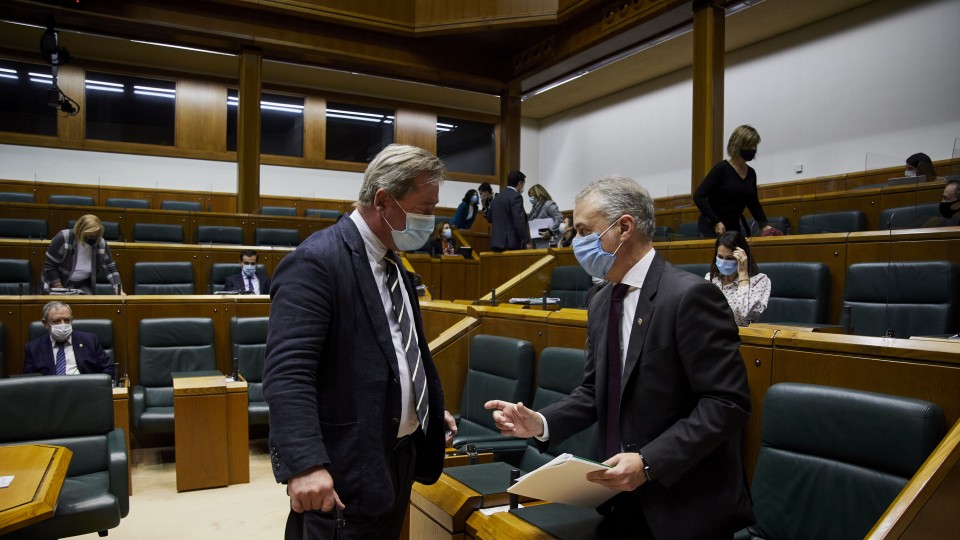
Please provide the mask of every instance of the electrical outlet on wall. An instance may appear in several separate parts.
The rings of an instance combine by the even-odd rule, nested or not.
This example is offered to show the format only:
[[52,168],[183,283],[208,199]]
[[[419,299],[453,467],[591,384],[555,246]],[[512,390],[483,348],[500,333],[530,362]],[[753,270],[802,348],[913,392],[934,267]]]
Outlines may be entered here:
[[797,163],[795,166],[795,172],[798,173],[798,174],[803,172],[803,164],[801,163]]

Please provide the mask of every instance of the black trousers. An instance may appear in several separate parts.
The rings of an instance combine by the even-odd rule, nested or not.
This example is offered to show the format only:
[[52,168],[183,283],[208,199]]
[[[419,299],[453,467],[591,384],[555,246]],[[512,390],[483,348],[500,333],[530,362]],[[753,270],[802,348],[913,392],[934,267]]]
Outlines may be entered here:
[[411,439],[407,441],[385,457],[389,462],[395,494],[395,504],[385,514],[374,516],[361,516],[350,513],[349,500],[343,503],[347,505],[341,524],[338,529],[337,512],[306,511],[302,513],[290,512],[286,525],[284,540],[329,540],[394,539],[399,538],[408,506],[412,486],[416,451]]

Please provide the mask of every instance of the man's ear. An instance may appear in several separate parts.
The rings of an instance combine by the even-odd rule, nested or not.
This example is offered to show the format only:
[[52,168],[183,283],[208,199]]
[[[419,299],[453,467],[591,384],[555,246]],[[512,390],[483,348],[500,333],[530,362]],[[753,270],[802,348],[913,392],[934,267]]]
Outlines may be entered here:
[[382,212],[385,209],[386,201],[389,195],[387,193],[383,188],[378,189],[374,196],[373,203],[374,208]]
[[629,214],[624,214],[619,220],[618,224],[623,240],[629,239],[631,235],[636,232],[636,224],[635,220],[633,216]]

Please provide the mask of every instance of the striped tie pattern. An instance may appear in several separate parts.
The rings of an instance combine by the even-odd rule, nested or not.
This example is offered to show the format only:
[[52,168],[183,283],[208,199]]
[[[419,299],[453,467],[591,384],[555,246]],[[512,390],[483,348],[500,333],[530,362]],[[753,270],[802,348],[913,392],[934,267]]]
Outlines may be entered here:
[[65,375],[66,373],[65,343],[62,342],[57,344],[58,348],[56,358],[56,375]]
[[413,383],[414,397],[414,402],[421,427],[425,432],[429,404],[426,395],[426,379],[422,363],[421,353],[410,317],[405,307],[401,289],[403,285],[400,279],[399,258],[389,249],[385,257],[387,282],[393,306],[392,312],[400,327],[403,342],[410,375]]

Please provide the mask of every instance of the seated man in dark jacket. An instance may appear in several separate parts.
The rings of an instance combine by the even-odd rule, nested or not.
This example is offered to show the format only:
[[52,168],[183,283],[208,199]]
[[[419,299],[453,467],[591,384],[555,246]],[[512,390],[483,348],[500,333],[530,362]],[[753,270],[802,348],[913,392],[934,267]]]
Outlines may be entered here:
[[258,269],[258,256],[257,252],[251,249],[246,249],[241,252],[242,273],[226,277],[224,285],[224,291],[244,291],[251,294],[269,294],[270,280],[264,271]]
[[114,376],[114,364],[101,346],[95,334],[72,330],[72,309],[66,304],[59,301],[50,301],[43,308],[42,323],[49,333],[27,343],[24,352],[24,373],[39,373],[45,375],[70,375],[104,373]]

